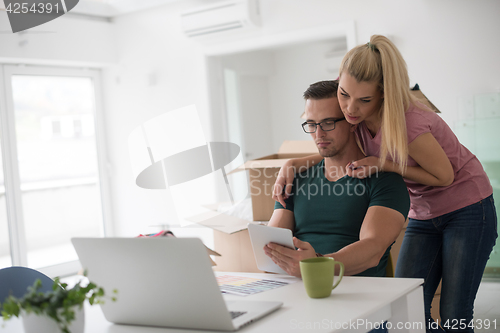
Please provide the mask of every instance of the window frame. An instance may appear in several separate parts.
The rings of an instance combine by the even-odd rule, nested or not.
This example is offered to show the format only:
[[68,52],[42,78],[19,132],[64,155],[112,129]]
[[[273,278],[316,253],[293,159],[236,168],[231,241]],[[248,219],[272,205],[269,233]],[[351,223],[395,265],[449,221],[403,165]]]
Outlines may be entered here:
[[[3,164],[5,183],[5,192],[7,208],[7,215],[12,266],[27,266],[27,245],[23,213],[17,150],[17,142],[15,128],[15,115],[11,81],[13,75],[84,77],[91,79],[94,87],[95,105],[94,123],[95,131],[98,172],[98,182],[101,198],[102,223],[101,230],[104,236],[112,233],[110,190],[110,186],[105,138],[101,74],[100,70],[95,69],[28,65],[13,65],[0,63],[0,122]],[[40,271],[52,277],[70,275],[76,273],[80,268],[79,260],[72,261],[48,267],[36,268]]]

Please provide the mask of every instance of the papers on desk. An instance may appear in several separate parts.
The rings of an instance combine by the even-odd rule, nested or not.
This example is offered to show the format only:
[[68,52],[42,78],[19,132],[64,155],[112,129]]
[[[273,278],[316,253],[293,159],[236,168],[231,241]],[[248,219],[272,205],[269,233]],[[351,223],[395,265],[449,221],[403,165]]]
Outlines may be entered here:
[[224,293],[242,296],[246,296],[281,287],[289,284],[290,282],[285,281],[277,279],[268,279],[254,278],[242,276],[227,275],[223,275],[216,278],[222,293]]

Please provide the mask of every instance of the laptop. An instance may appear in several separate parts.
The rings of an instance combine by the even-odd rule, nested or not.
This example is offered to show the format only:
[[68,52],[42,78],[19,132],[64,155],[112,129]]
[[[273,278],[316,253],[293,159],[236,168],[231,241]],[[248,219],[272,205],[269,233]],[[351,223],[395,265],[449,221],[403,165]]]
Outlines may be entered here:
[[103,287],[109,296],[114,288],[118,290],[117,301],[106,300],[101,306],[106,319],[112,323],[120,324],[212,330],[234,331],[282,307],[282,302],[258,301],[225,301],[220,290],[205,248],[200,239],[194,238],[164,238],[73,238],[72,242],[78,255],[83,268],[87,270],[89,280]]

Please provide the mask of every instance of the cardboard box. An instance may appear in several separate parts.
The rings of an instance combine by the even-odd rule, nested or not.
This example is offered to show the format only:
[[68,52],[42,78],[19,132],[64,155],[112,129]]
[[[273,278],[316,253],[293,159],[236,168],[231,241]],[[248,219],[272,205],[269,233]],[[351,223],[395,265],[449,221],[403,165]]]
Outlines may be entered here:
[[254,222],[217,212],[218,204],[204,206],[211,211],[188,218],[191,221],[214,229],[214,250],[221,255],[214,258],[216,265],[213,269],[219,271],[263,273],[257,267],[253,252],[247,227],[248,223],[254,223]]
[[213,269],[218,271],[241,272],[264,273],[257,266],[253,252],[248,230],[246,229],[235,233],[229,234],[216,230],[214,230],[214,249],[222,256],[214,258],[216,265]]
[[436,321],[441,325],[442,325],[440,315],[440,295],[435,295],[431,304],[431,314],[432,318]]
[[308,156],[319,152],[313,140],[306,141],[284,141],[277,153],[249,161],[229,173],[232,173],[247,170],[249,171],[250,192],[252,201],[253,221],[268,221],[273,214],[275,201],[272,198],[273,187],[280,169],[286,161],[292,158]]
[[426,97],[420,89],[419,85],[415,83],[415,87],[411,88],[410,93],[417,99],[436,113],[441,113],[437,107]]
[[394,268],[394,272],[395,271],[397,262],[399,255],[400,250],[404,236],[408,222],[408,218],[403,226],[403,227],[398,237],[393,245],[392,245],[390,253],[391,253],[392,264]]

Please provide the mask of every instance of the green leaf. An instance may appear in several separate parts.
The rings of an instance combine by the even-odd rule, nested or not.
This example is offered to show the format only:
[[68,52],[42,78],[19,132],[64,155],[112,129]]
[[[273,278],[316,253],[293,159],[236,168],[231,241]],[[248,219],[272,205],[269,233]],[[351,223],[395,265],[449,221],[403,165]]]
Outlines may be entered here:
[[[13,316],[18,318],[22,309],[27,313],[33,313],[37,315],[45,315],[57,322],[62,332],[69,333],[68,327],[71,322],[75,320],[75,312],[74,307],[83,308],[83,304],[87,299],[91,305],[104,303],[105,292],[103,288],[98,286],[90,281],[86,287],[81,287],[81,281],[76,284],[73,288],[67,289],[68,285],[65,283],[60,283],[59,277],[56,277],[52,286],[52,290],[44,293],[38,291],[42,286],[41,280],[37,279],[32,286],[29,286],[25,295],[20,298],[9,296],[2,305],[0,303],[1,315],[4,321],[11,319]],[[117,294],[118,292],[115,288],[112,293]],[[116,297],[112,297],[111,300],[116,302]]]

